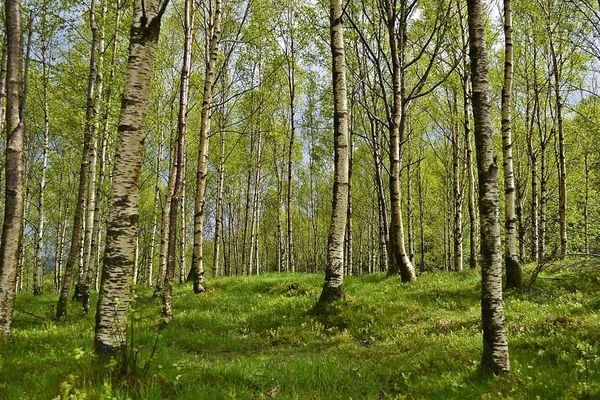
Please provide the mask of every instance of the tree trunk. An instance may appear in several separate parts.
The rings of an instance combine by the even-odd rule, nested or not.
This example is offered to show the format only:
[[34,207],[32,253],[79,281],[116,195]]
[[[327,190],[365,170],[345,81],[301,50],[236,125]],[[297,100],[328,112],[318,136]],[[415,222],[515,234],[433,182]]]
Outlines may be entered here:
[[260,189],[262,150],[262,135],[260,131],[260,125],[258,131],[256,161],[254,176],[254,183],[252,203],[252,219],[250,243],[250,250],[249,273],[250,275],[254,271],[258,276],[259,272],[259,265],[258,243],[259,221]]
[[[248,233],[249,229],[251,230],[252,226],[252,217],[251,213],[252,209],[252,197],[251,192],[252,188],[253,168],[253,160],[251,156],[248,161],[246,173],[245,203],[244,212],[244,220],[242,236],[242,252],[241,256],[242,264],[241,266],[243,275],[249,275],[249,257],[248,244],[250,240]],[[256,136],[255,132],[250,132],[250,146],[248,154],[253,155],[255,152]],[[254,98],[251,94],[251,109],[254,105]]]
[[481,234],[482,280],[481,302],[483,334],[483,351],[481,364],[482,370],[501,373],[510,371],[507,334],[506,336],[502,289],[502,262],[499,215],[498,170],[497,162],[494,152],[494,143],[491,107],[491,91],[488,79],[488,58],[485,41],[483,7],[480,0],[467,0],[470,44],[471,71],[473,90],[473,112],[475,124],[476,155],[477,159],[479,184],[479,203]]
[[319,232],[318,227],[317,199],[316,194],[316,181],[314,151],[315,153],[315,133],[313,128],[314,124],[312,112],[308,117],[311,118],[309,131],[310,137],[309,162],[310,186],[311,234],[312,238],[311,247],[312,245],[311,260],[311,264],[309,271],[316,273],[318,269],[318,236]]
[[217,187],[217,196],[215,218],[215,231],[213,241],[213,275],[217,276],[222,273],[220,264],[221,252],[221,244],[223,228],[223,190],[224,182],[225,144],[224,135],[222,129],[220,129],[219,134],[220,149],[217,180],[218,178]]
[[539,258],[544,260],[546,253],[546,238],[547,204],[548,196],[547,189],[548,175],[547,170],[546,151],[548,140],[548,136],[541,124],[540,113],[541,105],[537,109],[538,114],[537,116],[540,141],[540,188],[539,235],[539,245],[538,243]]
[[469,247],[469,266],[476,269],[478,261],[478,231],[475,195],[476,197],[475,174],[473,166],[473,153],[471,141],[471,135],[469,111],[469,102],[468,77],[463,82],[463,113],[466,160],[468,180],[468,201],[469,223],[469,238],[470,242]]
[[161,221],[161,238],[159,252],[159,262],[154,296],[159,295],[163,289],[168,261],[168,248],[170,233],[170,219],[171,203],[174,195],[176,174],[175,159],[176,155],[174,149],[171,149],[171,153],[168,180],[162,212]]
[[389,242],[389,226],[385,193],[383,180],[381,150],[381,146],[379,140],[379,135],[377,131],[377,127],[374,121],[370,121],[371,130],[371,134],[373,142],[373,155],[375,166],[375,177],[377,189],[379,222],[379,240],[380,256],[379,261],[380,267],[380,271],[388,271],[391,256]]
[[417,185],[419,208],[419,234],[420,260],[420,264],[419,268],[422,273],[426,270],[425,257],[425,217],[424,213],[425,209],[425,198],[423,188],[422,161],[424,157],[424,151],[423,144],[420,144],[419,159],[417,166]]
[[412,159],[409,159],[406,168],[406,196],[407,224],[408,246],[408,256],[410,261],[414,266],[415,248],[414,240],[413,219],[412,191]]
[[[181,284],[185,283],[187,276],[186,265],[186,261],[187,225],[187,209],[186,184],[185,171],[184,174],[182,186],[182,190],[180,206],[180,239],[178,243],[179,259],[179,283]],[[186,171],[186,157],[184,156],[183,166],[183,170]]]
[[34,261],[34,278],[33,291],[34,295],[42,295],[42,284],[44,268],[44,263],[42,258],[45,221],[45,194],[49,154],[49,105],[48,96],[49,64],[46,57],[47,53],[48,38],[45,37],[46,29],[46,14],[42,16],[42,24],[40,38],[41,45],[40,49],[42,66],[43,104],[44,119],[43,132],[42,167],[41,176],[39,184],[39,195],[37,208],[38,210],[38,221],[36,243]]
[[163,152],[163,130],[162,126],[159,126],[159,137],[158,150],[156,160],[155,179],[154,196],[153,200],[152,221],[151,236],[150,243],[149,262],[147,274],[147,283],[152,288],[153,282],[156,239],[158,228],[158,220],[160,199],[161,191],[160,187],[161,177],[161,168]]
[[202,100],[202,105],[199,138],[199,149],[197,171],[196,179],[197,185],[195,196],[194,213],[194,240],[191,272],[193,279],[193,289],[196,294],[206,291],[203,286],[204,278],[204,263],[203,248],[204,240],[203,235],[205,207],[205,197],[208,155],[209,136],[211,111],[210,109],[212,101],[218,51],[218,46],[221,33],[221,22],[222,4],[221,0],[216,0],[211,18],[210,31],[209,58],[205,69],[204,88]]
[[[345,235],[346,249],[345,265],[346,269],[346,276],[353,276],[353,257],[352,216],[353,211],[352,208],[352,180],[353,158],[353,148],[352,127],[350,127],[349,134],[349,144],[348,155],[349,159],[348,172],[348,189],[347,212],[346,231]],[[349,119],[352,120],[352,114]]]
[[111,194],[111,212],[108,223],[106,238],[106,246],[99,298],[97,308],[95,334],[95,351],[99,354],[114,354],[125,347],[126,341],[127,314],[129,309],[132,271],[134,262],[135,245],[138,233],[139,209],[139,182],[145,133],[144,122],[147,109],[149,89],[155,58],[162,14],[167,3],[162,4],[160,9],[158,0],[134,0],[133,5],[133,13],[127,70],[118,128],[115,164]]
[[584,253],[589,256],[590,253],[589,238],[589,174],[589,154],[587,148],[584,155],[584,208],[583,212],[584,216]]
[[[105,19],[107,12],[107,1],[104,0],[100,17],[101,23],[99,30],[96,84],[97,85],[93,111],[94,119],[92,126],[89,167],[87,202],[87,214],[84,235],[83,275],[77,288],[80,292],[75,294],[82,302],[82,309],[84,314],[89,311],[90,304],[90,294],[91,286],[94,276],[95,258],[94,241],[94,235],[96,220],[97,222],[96,213],[100,211],[97,197],[99,184],[97,180],[98,146],[98,140],[99,122],[98,118],[100,105],[102,98],[104,81],[103,76],[102,69],[104,61],[105,45]],[[104,141],[101,141],[101,146],[104,146]],[[106,151],[102,147],[101,151]],[[105,157],[105,152],[101,157]]]
[[456,117],[457,123],[452,122],[453,139],[452,140],[453,194],[453,199],[454,203],[453,208],[454,247],[453,268],[456,272],[463,270],[463,223],[462,219],[463,199],[462,176],[459,159],[461,154],[460,137],[458,119],[458,111],[457,96],[455,91],[453,91],[453,99],[452,112]]
[[[30,188],[28,184],[29,174],[25,173],[26,167],[24,163],[24,185],[25,189],[23,221],[19,237],[18,266],[18,289],[22,292],[24,287],[25,261],[26,252],[25,254],[24,236],[25,222],[29,216],[29,209],[32,203],[30,196]],[[30,10],[28,19],[26,48],[24,62],[22,89],[22,100],[19,112],[21,120],[25,126],[25,120],[29,83],[29,70],[31,59],[31,54],[33,30],[32,26],[34,18],[33,10]],[[27,143],[25,139],[24,144],[24,152]]]
[[177,226],[179,209],[182,201],[184,186],[187,124],[190,73],[194,15],[192,0],[185,0],[184,10],[184,44],[182,65],[180,74],[179,103],[177,126],[177,133],[174,156],[174,170],[175,174],[173,196],[169,205],[169,219],[167,251],[167,264],[161,296],[163,306],[162,311],[162,324],[168,323],[173,319],[172,288],[171,284],[175,274],[177,243]]
[[349,120],[347,102],[346,63],[344,45],[343,10],[341,0],[330,0],[330,42],[332,58],[332,71],[334,110],[334,179],[333,188],[332,211],[328,240],[327,260],[324,285],[318,303],[323,304],[343,298],[343,273],[344,235],[346,226],[348,191],[349,143]]
[[404,138],[406,119],[406,110],[403,63],[405,27],[404,25],[397,31],[396,27],[398,16],[394,6],[390,0],[386,0],[387,26],[391,56],[393,91],[393,106],[390,124],[390,192],[391,212],[390,245],[392,247],[393,261],[390,265],[389,274],[399,273],[403,282],[410,282],[416,280],[414,268],[406,253],[404,237],[400,180],[401,162],[401,144]]
[[71,289],[72,283],[75,273],[75,264],[79,261],[80,253],[82,249],[82,231],[84,227],[85,203],[88,184],[92,143],[95,140],[93,130],[95,116],[96,88],[98,69],[97,61],[98,51],[98,27],[95,16],[96,0],[91,0],[89,15],[89,22],[92,33],[92,38],[90,54],[90,60],[87,90],[86,111],[81,164],[79,175],[79,184],[71,237],[71,245],[64,271],[62,285],[56,311],[56,319],[60,321],[65,319],[67,315],[68,299]]
[[288,81],[290,100],[289,106],[290,108],[290,131],[288,147],[287,162],[286,207],[286,222],[287,234],[286,239],[287,257],[286,264],[288,272],[295,272],[295,261],[294,252],[293,229],[292,197],[293,189],[293,153],[296,133],[295,114],[295,95],[296,91],[295,68],[295,54],[294,39],[291,26],[290,29],[291,51],[290,60],[288,57]]
[[61,220],[57,232],[57,246],[55,262],[54,279],[54,287],[56,294],[60,291],[62,275],[63,256],[66,231],[67,223],[63,220]]
[[466,52],[468,44],[468,34],[461,8],[459,3],[458,11],[460,20],[461,42],[463,49],[465,49],[465,53],[462,59],[462,63],[463,71],[461,77],[461,85],[463,97],[462,105],[463,107],[463,118],[462,118],[464,134],[465,156],[465,162],[467,171],[468,187],[469,238],[469,264],[470,268],[476,268],[478,260],[478,244],[477,240],[478,234],[476,207],[476,197],[475,174],[473,164],[473,153],[471,140],[470,109],[470,83],[468,69],[469,71],[469,64]]
[[6,105],[7,75],[7,50],[6,40],[3,41],[3,45],[4,43],[0,68],[0,132],[4,132],[6,124]]
[[[101,138],[98,177],[95,189],[95,206],[91,242],[89,274],[84,290],[82,299],[84,312],[88,312],[90,305],[89,293],[93,282],[96,289],[98,287],[100,243],[103,219],[101,211],[101,206],[104,201],[104,193],[103,188],[106,180],[107,158],[110,130],[108,125],[111,107],[111,102],[113,95],[113,86],[118,42],[119,44],[119,33],[121,17],[122,0],[116,0],[116,6],[115,31],[112,42],[110,66],[104,98],[104,108],[102,118]],[[107,0],[103,5],[103,25],[101,33],[101,51],[105,51],[104,38],[104,33],[105,25],[104,19],[107,13]],[[98,77],[99,83],[98,95],[102,96],[101,89],[102,76],[100,73]]]
[[566,178],[565,144],[562,109],[563,107],[563,102],[560,91],[561,69],[555,47],[550,27],[548,27],[548,32],[552,63],[552,67],[554,82],[554,89],[556,113],[556,119],[558,134],[558,196],[560,236],[560,248],[559,255],[561,259],[566,256],[568,249],[567,224],[566,217],[566,208],[567,204],[566,193]]
[[504,34],[505,38],[504,61],[504,81],[502,92],[501,128],[502,132],[505,203],[505,252],[504,256],[506,272],[506,288],[521,288],[522,282],[522,273],[518,253],[518,238],[516,208],[516,197],[515,178],[513,160],[512,117],[513,57],[513,39],[512,16],[511,0],[504,0]]
[[275,142],[273,146],[274,159],[274,168],[276,177],[277,185],[277,234],[276,240],[277,244],[276,265],[277,272],[281,272],[286,269],[282,267],[283,261],[284,246],[283,243],[283,230],[281,214],[282,187],[283,187],[281,175],[279,171],[277,152],[277,146]]
[[[531,187],[531,260],[536,263],[539,261],[539,218],[538,195],[537,185],[538,181],[537,170],[537,154],[534,148],[533,133],[536,117],[536,111],[539,106],[537,100],[538,96],[534,94],[534,101],[533,108],[531,111],[531,117],[529,117],[529,100],[528,103],[527,118],[530,118],[527,128],[527,141],[529,160],[531,175],[531,179],[530,183]],[[527,92],[529,97],[529,80],[527,80]]]
[[24,122],[19,115],[23,100],[22,93],[22,62],[20,0],[5,0],[6,45],[7,61],[6,134],[7,138],[5,166],[6,175],[5,188],[4,218],[0,249],[0,334],[10,334],[14,305],[18,258],[19,238],[23,223],[24,196],[24,137],[25,131]]

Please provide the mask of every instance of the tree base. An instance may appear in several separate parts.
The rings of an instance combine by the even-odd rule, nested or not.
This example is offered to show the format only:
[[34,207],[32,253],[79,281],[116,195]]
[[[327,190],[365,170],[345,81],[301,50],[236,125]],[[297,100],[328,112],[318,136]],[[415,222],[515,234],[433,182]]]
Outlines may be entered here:
[[505,375],[510,373],[510,367],[506,365],[500,365],[496,363],[491,360],[486,360],[484,359],[479,366],[478,373],[483,376],[494,376]]
[[205,292],[206,290],[202,284],[198,282],[194,282],[193,286],[193,290],[195,294],[199,294]]
[[506,275],[506,280],[505,289],[522,289],[522,270],[520,264],[513,258],[509,257],[505,257]]
[[327,286],[323,286],[323,288],[319,299],[314,308],[322,308],[322,307],[332,303],[343,299],[344,295],[342,286],[334,287]]
[[123,348],[123,346],[115,346],[104,343],[96,340],[94,344],[94,350],[96,355],[108,357],[110,356],[114,356],[120,353]]

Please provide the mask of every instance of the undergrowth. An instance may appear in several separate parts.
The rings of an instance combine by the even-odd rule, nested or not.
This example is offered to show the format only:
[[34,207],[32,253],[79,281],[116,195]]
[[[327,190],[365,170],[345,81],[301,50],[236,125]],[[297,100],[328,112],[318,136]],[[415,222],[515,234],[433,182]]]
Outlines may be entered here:
[[160,303],[152,297],[152,289],[137,289],[132,321],[135,335],[124,367],[122,360],[101,360],[92,354],[94,314],[80,316],[76,305],[71,305],[71,316],[63,325],[52,322],[56,297],[52,293],[37,297],[27,294],[18,295],[13,335],[0,343],[0,399],[251,399],[270,398],[293,399],[459,399],[600,398],[600,264],[580,259],[566,264],[555,264],[542,273],[531,291],[504,294],[513,373],[502,377],[488,378],[477,375],[481,346],[478,272],[471,270],[458,273],[424,274],[414,284],[401,284],[398,279],[378,275],[348,278],[345,285],[346,297],[323,313],[310,312],[319,295],[322,282],[321,275],[286,274],[208,279],[208,292],[195,296],[188,284],[174,289],[175,319],[166,329],[158,330]]

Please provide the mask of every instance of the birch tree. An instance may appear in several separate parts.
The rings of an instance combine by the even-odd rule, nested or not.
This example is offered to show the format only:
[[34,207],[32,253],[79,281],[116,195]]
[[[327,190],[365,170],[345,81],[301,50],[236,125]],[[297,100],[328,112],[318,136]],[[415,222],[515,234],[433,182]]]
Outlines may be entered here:
[[332,212],[328,238],[327,261],[325,275],[325,280],[318,304],[323,304],[340,299],[343,295],[344,249],[344,237],[346,226],[348,191],[349,145],[349,118],[347,104],[346,63],[344,40],[343,11],[341,0],[330,0],[330,43],[332,58],[332,69],[334,112],[334,174]]
[[482,281],[481,302],[483,334],[483,351],[481,363],[481,369],[495,373],[509,372],[510,368],[507,336],[506,332],[502,291],[502,265],[499,215],[498,170],[497,159],[494,153],[494,130],[491,109],[491,92],[488,76],[488,58],[485,40],[484,17],[484,7],[481,0],[467,0],[468,10],[469,42],[473,96],[474,136],[475,136],[479,186],[479,198]]
[[513,74],[513,32],[511,0],[504,0],[503,14],[504,30],[504,82],[502,90],[501,128],[502,132],[505,201],[505,250],[506,288],[521,288],[521,270],[518,251],[518,232],[517,228],[515,176],[513,162],[513,146],[511,110],[512,106]]
[[106,243],[100,291],[97,309],[95,333],[95,350],[97,354],[114,354],[125,346],[127,318],[131,297],[130,293],[139,219],[139,178],[141,166],[144,137],[144,124],[148,101],[148,93],[154,65],[162,17],[168,4],[168,0],[134,0],[133,5],[132,21],[126,79],[118,125],[117,148],[110,201],[111,209],[107,228]]
[[194,207],[194,242],[192,259],[191,276],[193,280],[193,289],[195,293],[200,293],[205,290],[203,286],[204,276],[204,240],[203,235],[205,212],[205,197],[208,162],[208,152],[211,115],[211,109],[216,70],[216,66],[221,29],[222,0],[216,0],[212,12],[209,32],[210,36],[208,60],[205,66],[204,88],[202,98],[201,120],[200,124],[198,161],[196,175],[196,189]]
[[92,34],[89,69],[86,96],[86,108],[83,137],[83,145],[79,175],[79,182],[77,200],[73,220],[70,249],[64,270],[61,288],[56,310],[56,319],[60,321],[66,318],[69,297],[75,275],[75,267],[79,260],[82,243],[82,236],[84,225],[86,196],[89,179],[89,173],[92,143],[94,141],[93,132],[95,114],[96,90],[98,67],[98,26],[96,18],[96,12],[97,0],[91,0],[89,12],[89,24]]
[[19,252],[19,238],[23,223],[24,199],[24,151],[25,127],[20,111],[23,105],[22,70],[21,23],[21,2],[17,0],[5,0],[6,51],[7,57],[6,88],[6,122],[5,126],[7,137],[5,171],[5,194],[4,217],[2,233],[0,244],[0,334],[10,334],[13,316]]

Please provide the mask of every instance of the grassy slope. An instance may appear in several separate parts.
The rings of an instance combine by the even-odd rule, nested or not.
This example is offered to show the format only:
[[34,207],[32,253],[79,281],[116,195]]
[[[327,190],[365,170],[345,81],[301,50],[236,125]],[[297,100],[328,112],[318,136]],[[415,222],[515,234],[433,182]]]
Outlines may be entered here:
[[[0,399],[47,399],[62,395],[71,398],[215,399],[226,398],[291,398],[306,399],[421,398],[447,399],[510,398],[600,398],[600,277],[598,265],[579,265],[570,269],[561,268],[542,276],[537,287],[528,294],[508,293],[506,303],[513,372],[509,377],[486,379],[477,375],[480,351],[478,274],[474,271],[452,274],[426,274],[413,285],[403,285],[382,275],[347,279],[347,300],[338,307],[338,317],[311,317],[308,313],[319,293],[322,276],[285,274],[210,280],[208,293],[194,297],[189,286],[177,287],[175,300],[176,320],[158,336],[158,344],[147,374],[134,374],[126,381],[109,378],[118,368],[100,362],[91,356],[93,316],[76,316],[61,326],[24,313],[28,312],[48,319],[54,314],[55,294],[36,298],[27,294],[18,297],[13,339],[0,344]],[[134,340],[142,366],[150,356],[157,333],[159,301],[149,299],[150,291],[139,291],[135,309]]]

